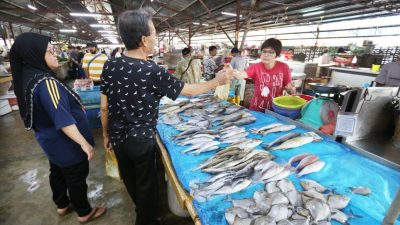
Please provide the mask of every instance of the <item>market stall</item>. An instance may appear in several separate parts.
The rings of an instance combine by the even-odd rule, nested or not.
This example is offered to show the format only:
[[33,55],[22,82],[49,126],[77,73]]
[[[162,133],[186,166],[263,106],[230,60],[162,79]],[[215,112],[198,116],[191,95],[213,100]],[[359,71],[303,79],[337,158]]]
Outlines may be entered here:
[[[317,157],[323,166],[314,172],[300,177],[294,173],[287,174],[288,178],[295,186],[298,192],[302,190],[300,182],[306,179],[311,179],[333,191],[324,193],[325,197],[337,194],[348,197],[350,201],[342,211],[347,215],[354,215],[349,217],[348,224],[380,224],[384,217],[396,193],[400,183],[400,166],[359,149],[354,149],[336,142],[330,137],[322,134],[305,125],[281,116],[271,112],[264,113],[251,112],[243,108],[237,108],[232,113],[242,111],[255,118],[245,123],[237,123],[243,119],[235,120],[237,124],[244,124],[238,128],[244,128],[245,136],[240,133],[233,135],[245,143],[246,139],[259,140],[259,144],[253,147],[252,151],[261,152],[258,154],[268,154],[274,162],[282,166],[286,164],[294,156],[301,154],[311,154]],[[220,127],[216,126],[216,122],[209,123],[204,129],[200,129],[204,121],[200,113],[202,108],[193,107],[198,100],[192,99],[192,107],[187,106],[188,102],[177,105],[169,105],[161,107],[162,119],[157,127],[159,136],[158,143],[168,175],[175,185],[181,203],[191,210],[196,209],[190,213],[197,223],[197,217],[202,224],[227,224],[226,214],[232,206],[232,200],[249,199],[257,192],[264,189],[265,183],[271,183],[267,180],[255,181],[250,174],[251,183],[237,192],[230,192],[229,194],[213,195],[219,192],[213,192],[205,196],[197,194],[196,184],[200,185],[211,178],[218,175],[197,168],[208,159],[234,143],[223,143],[228,141],[215,138],[202,145],[217,146],[217,149],[213,148],[198,150],[196,154],[191,154],[189,148],[194,148],[193,144],[184,146],[178,141],[183,132],[176,129],[189,129],[190,123],[197,119],[196,126],[198,131],[203,130],[224,132]],[[302,137],[309,137],[304,134],[312,131],[316,132],[322,140],[314,137],[313,142],[303,145],[295,144],[292,149],[268,151],[262,149],[265,145],[288,133],[300,133]],[[266,132],[265,135],[253,134],[258,128],[277,123],[289,126],[294,125],[293,130],[282,132]],[[222,116],[227,113],[232,106],[221,103],[210,102],[203,108],[207,109],[219,104],[221,108],[226,108],[226,113],[214,111],[208,115]],[[372,192],[367,196],[356,194],[354,188],[360,186],[367,188]],[[171,111],[180,114],[179,118],[172,118],[168,116]],[[257,218],[252,214],[248,212],[248,218]],[[217,140],[218,145],[208,144]],[[331,224],[340,224],[333,219]],[[226,130],[233,123],[224,126]],[[338,219],[332,213],[330,217]],[[275,181],[284,180],[285,176],[281,178]],[[316,219],[312,214],[311,220]],[[179,120],[179,124],[173,120]],[[248,164],[254,164],[248,160]]]

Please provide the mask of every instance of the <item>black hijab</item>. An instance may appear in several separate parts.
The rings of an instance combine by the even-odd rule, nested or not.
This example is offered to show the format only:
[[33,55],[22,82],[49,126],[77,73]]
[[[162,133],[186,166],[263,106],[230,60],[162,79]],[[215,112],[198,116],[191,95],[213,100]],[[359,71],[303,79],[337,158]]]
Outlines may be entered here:
[[17,98],[19,109],[21,116],[27,129],[31,129],[33,124],[33,94],[36,87],[39,83],[45,80],[50,79],[54,80],[62,86],[80,103],[79,96],[68,87],[65,84],[55,77],[55,73],[48,67],[45,61],[45,54],[51,38],[49,37],[34,33],[23,33],[17,37],[10,51],[10,62],[15,94]]

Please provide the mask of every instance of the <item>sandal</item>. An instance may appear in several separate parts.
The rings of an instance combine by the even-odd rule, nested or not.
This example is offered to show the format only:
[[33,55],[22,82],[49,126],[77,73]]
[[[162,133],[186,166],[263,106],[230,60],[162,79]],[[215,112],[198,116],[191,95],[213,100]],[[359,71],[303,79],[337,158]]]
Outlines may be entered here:
[[86,216],[84,216],[88,218],[81,220],[78,218],[79,223],[81,224],[85,224],[91,221],[100,217],[106,213],[107,209],[106,207],[94,207],[91,212]]
[[72,212],[72,207],[70,203],[68,206],[62,209],[57,208],[59,209],[57,209],[57,214],[62,217],[66,215],[71,212]]

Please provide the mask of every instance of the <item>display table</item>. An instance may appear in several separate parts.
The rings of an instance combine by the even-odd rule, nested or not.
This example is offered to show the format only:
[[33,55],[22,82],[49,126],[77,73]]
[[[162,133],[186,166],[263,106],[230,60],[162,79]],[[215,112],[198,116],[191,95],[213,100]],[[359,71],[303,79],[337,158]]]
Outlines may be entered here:
[[[336,192],[345,194],[351,198],[349,206],[345,210],[346,214],[351,210],[354,214],[361,217],[349,220],[350,225],[371,225],[380,224],[394,198],[400,183],[400,166],[394,163],[362,150],[353,148],[336,142],[331,137],[316,131],[324,140],[316,142],[286,151],[278,150],[270,153],[276,156],[275,161],[281,163],[287,162],[292,157],[297,154],[310,153],[318,155],[327,165],[317,173],[310,174],[300,179],[312,179],[330,188],[334,188]],[[164,124],[160,119],[157,129],[159,135],[156,142],[169,179],[174,187],[180,204],[182,208],[187,208],[196,224],[211,225],[227,225],[224,214],[227,208],[232,207],[232,203],[226,200],[228,196],[224,195],[215,196],[202,203],[189,195],[189,182],[194,181],[206,181],[211,175],[194,169],[207,158],[213,155],[215,151],[197,155],[185,154],[181,152],[188,147],[177,145],[171,138],[180,132],[171,126]],[[271,112],[264,113],[250,111],[258,120],[254,123],[243,126],[248,132],[250,128],[260,127],[267,124],[279,122],[286,124],[293,124],[298,127],[292,132],[308,133],[311,129],[303,124]],[[231,199],[240,199],[252,197],[254,192],[264,188],[263,183],[253,183],[244,190],[230,195]],[[354,186],[367,186],[371,189],[373,194],[367,197],[353,194],[349,192],[349,188]],[[282,132],[260,137],[250,133],[249,138],[261,138],[265,144],[282,135]],[[288,177],[294,183],[296,187],[300,187],[298,178],[293,174]],[[332,225],[339,224],[333,221]],[[257,149],[261,149],[260,145]]]
[[330,84],[339,85],[345,85],[351,87],[363,87],[364,84],[370,84],[372,80],[373,82],[379,73],[380,72],[374,72],[369,69],[371,68],[360,68],[356,69],[343,67],[329,67]]

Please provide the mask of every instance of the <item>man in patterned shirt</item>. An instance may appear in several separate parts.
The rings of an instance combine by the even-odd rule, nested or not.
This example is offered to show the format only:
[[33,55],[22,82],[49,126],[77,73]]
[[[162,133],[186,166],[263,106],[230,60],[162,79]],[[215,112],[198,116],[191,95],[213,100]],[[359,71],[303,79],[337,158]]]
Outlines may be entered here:
[[204,71],[205,79],[208,81],[214,78],[215,78],[215,74],[218,70],[219,68],[213,58],[214,57],[217,55],[217,47],[215,46],[210,46],[209,49],[209,53],[210,55],[204,59]]
[[233,76],[233,69],[228,69],[220,72],[215,79],[207,82],[194,84],[186,84],[171,75],[163,68],[151,61],[146,61],[147,55],[152,54],[156,43],[156,31],[150,15],[140,10],[133,10],[122,13],[118,20],[118,29],[127,51],[122,57],[108,60],[105,64],[101,79],[101,117],[103,130],[104,146],[107,151],[115,151],[122,178],[129,193],[136,206],[137,220],[136,225],[152,225],[157,224],[157,195],[154,138],[158,116],[160,99],[165,96],[175,100],[179,95],[192,96],[204,93],[220,85],[229,83]]

